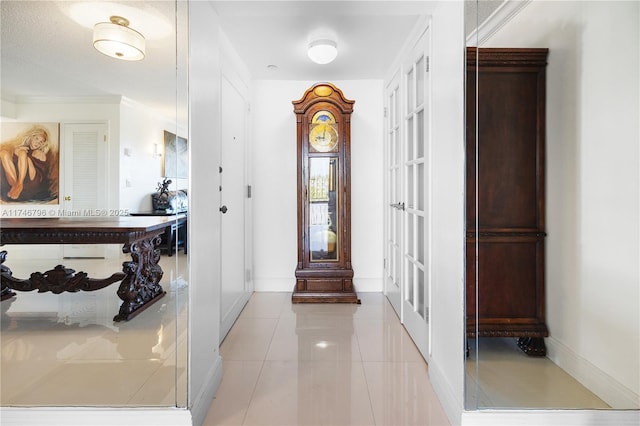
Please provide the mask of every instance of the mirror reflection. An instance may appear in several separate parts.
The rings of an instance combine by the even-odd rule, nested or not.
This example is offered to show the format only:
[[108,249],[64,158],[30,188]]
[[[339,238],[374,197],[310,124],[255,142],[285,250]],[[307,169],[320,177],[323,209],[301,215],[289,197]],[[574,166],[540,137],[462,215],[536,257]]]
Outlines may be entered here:
[[[151,2],[111,1],[55,1],[39,2],[5,1],[1,2],[1,133],[3,186],[0,201],[3,276],[1,309],[2,371],[0,406],[187,406],[186,332],[188,287],[187,232],[188,199],[187,68],[187,4],[171,0]],[[154,226],[147,241],[103,237],[103,231],[94,229],[87,239],[20,240],[9,234],[9,229],[23,222],[36,228],[47,221],[54,223],[51,234],[63,234],[63,223],[86,227],[114,227],[112,234],[125,235],[124,227]],[[117,319],[128,302],[122,290],[126,281],[141,296],[140,277],[152,279],[133,270],[146,265],[147,257],[160,290],[150,303],[131,302],[132,314]],[[102,45],[112,26],[127,27],[128,43],[138,57],[129,59],[123,46]],[[34,292],[33,272],[42,273],[49,284],[38,284]],[[64,265],[64,274],[51,278],[54,265]],[[82,280],[83,272],[89,277],[87,285],[74,287],[75,280]],[[45,137],[26,137],[41,128],[46,129]],[[98,286],[93,279],[101,280],[112,277]]]
[[[466,408],[500,408],[636,409],[640,408],[640,319],[637,307],[639,296],[638,186],[639,80],[637,41],[640,15],[638,2],[513,2],[466,2],[468,71],[467,144],[477,140],[477,145],[468,145],[467,205],[478,216],[467,220],[467,330],[469,354],[466,365]],[[530,205],[531,220],[541,225],[537,232],[545,237],[542,251],[539,243],[533,270],[523,279],[516,279],[505,271],[525,269],[511,261],[503,262],[500,275],[489,272],[496,255],[483,249],[484,225],[493,223],[500,214],[511,214],[529,204],[527,200],[502,205],[507,212],[486,210],[483,189],[501,192],[504,182],[492,181],[482,165],[495,161],[498,168],[515,172],[506,182],[527,173],[523,167],[513,168],[513,154],[526,136],[497,148],[490,136],[501,137],[527,122],[513,119],[515,112],[537,108],[530,102],[517,102],[498,117],[487,109],[491,102],[504,102],[510,95],[525,100],[527,92],[519,92],[513,75],[524,72],[531,74],[531,64],[523,63],[497,86],[489,85],[483,70],[482,56],[493,49],[548,49],[544,77],[543,114],[529,132],[544,130],[542,151],[532,147],[528,155],[537,153],[534,174],[538,177],[537,202]],[[496,298],[516,297],[536,301],[527,312],[513,312],[514,304],[505,305],[500,320],[511,324],[494,333],[486,327],[487,301],[494,289],[501,289]],[[526,317],[535,314],[545,322],[549,333],[530,350],[525,350],[535,332],[513,332]],[[500,240],[503,245],[531,227],[524,224]],[[526,289],[535,274],[541,275],[533,287]],[[505,226],[495,226],[492,237],[505,230]],[[523,195],[525,186],[520,185],[517,196]]]

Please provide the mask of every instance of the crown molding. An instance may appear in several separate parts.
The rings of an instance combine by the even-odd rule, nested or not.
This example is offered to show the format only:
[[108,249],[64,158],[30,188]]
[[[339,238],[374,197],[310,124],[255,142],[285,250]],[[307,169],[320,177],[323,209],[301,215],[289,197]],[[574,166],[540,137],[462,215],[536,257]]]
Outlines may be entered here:
[[119,95],[109,95],[107,96],[20,96],[8,102],[16,104],[120,104],[123,97]]
[[481,46],[495,34],[495,33],[533,1],[531,0],[505,0],[492,14],[473,31],[469,35],[466,40],[467,42],[467,46]]

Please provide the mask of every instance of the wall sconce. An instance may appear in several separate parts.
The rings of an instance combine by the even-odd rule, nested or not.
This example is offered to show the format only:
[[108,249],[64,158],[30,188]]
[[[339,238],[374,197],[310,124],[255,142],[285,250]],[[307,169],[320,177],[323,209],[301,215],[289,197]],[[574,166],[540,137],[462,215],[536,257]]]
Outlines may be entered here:
[[94,27],[93,42],[94,47],[100,52],[108,56],[122,60],[133,61],[140,60],[145,57],[145,39],[142,34],[128,27],[129,21],[125,18],[118,16],[110,16],[110,22],[97,23]]
[[309,44],[307,53],[309,58],[314,62],[318,64],[327,64],[331,62],[336,58],[338,53],[337,46],[337,42],[331,39],[325,38],[312,40]]
[[154,149],[153,156],[154,158],[158,158],[162,157],[162,153],[159,148],[159,146],[156,142],[156,144],[154,144]]

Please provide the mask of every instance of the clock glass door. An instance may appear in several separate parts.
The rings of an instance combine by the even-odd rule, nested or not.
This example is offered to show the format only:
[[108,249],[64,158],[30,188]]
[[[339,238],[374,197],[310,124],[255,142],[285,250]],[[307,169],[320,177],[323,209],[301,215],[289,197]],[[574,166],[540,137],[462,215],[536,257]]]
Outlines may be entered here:
[[309,159],[309,180],[308,184],[309,192],[309,210],[309,251],[311,258],[311,262],[339,261],[338,248],[340,243],[337,230],[339,225],[338,202],[336,191],[338,177],[336,171],[338,157],[326,157],[313,157]]

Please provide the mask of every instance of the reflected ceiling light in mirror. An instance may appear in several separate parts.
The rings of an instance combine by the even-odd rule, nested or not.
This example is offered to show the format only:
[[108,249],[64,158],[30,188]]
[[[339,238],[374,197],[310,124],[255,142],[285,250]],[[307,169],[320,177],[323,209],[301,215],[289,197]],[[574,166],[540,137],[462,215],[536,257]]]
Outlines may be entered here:
[[145,39],[143,35],[129,27],[129,21],[125,18],[118,16],[110,16],[110,22],[103,22],[95,24],[93,35],[93,45],[99,52],[111,57],[122,60],[133,61],[142,60],[145,56]]
[[328,38],[322,38],[311,41],[309,44],[307,53],[309,58],[314,62],[318,64],[327,64],[331,62],[336,58],[338,53],[336,41]]
[[102,1],[81,1],[77,2],[65,1],[56,2],[59,9],[72,20],[84,28],[93,29],[95,23],[103,21],[109,16],[122,16],[127,18],[133,25],[138,32],[142,33],[147,41],[162,40],[172,36],[175,32],[173,18],[175,18],[175,5],[171,2],[124,2]]

